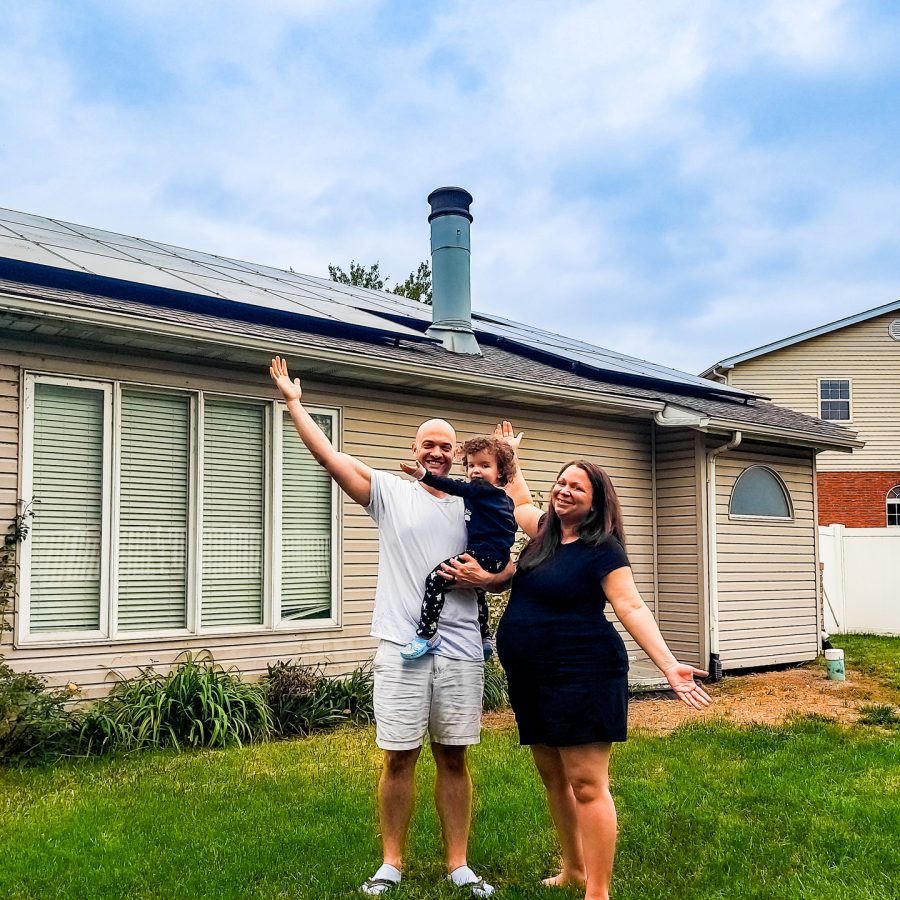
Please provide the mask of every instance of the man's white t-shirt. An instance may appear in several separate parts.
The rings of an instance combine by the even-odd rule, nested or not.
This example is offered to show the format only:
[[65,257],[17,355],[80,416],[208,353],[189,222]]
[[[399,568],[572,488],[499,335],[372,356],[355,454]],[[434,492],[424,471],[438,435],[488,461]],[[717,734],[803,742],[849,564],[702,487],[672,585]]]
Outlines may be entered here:
[[[435,566],[446,559],[464,552],[467,542],[464,505],[461,497],[434,497],[420,483],[373,469],[371,480],[371,500],[366,510],[379,527],[379,563],[371,635],[398,644],[407,644],[415,635],[419,621],[426,578]],[[438,627],[442,642],[435,652],[450,658],[483,661],[483,648],[477,618],[476,596],[472,588],[448,591]]]

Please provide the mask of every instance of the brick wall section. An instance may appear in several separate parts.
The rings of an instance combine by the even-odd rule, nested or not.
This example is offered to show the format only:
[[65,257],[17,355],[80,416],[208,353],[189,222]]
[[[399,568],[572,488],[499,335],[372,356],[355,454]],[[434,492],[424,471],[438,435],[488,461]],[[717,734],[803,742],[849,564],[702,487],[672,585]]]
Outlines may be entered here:
[[900,471],[864,472],[819,472],[817,474],[819,525],[841,524],[853,528],[886,527],[886,494],[892,488],[900,484]]

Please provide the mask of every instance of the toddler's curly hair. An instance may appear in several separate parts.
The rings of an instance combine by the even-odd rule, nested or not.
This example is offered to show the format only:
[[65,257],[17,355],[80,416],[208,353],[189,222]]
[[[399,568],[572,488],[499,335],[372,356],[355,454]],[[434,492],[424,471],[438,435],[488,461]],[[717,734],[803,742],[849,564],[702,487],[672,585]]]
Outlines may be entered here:
[[462,466],[467,469],[467,459],[469,455],[484,451],[490,453],[496,460],[498,472],[498,486],[504,486],[515,476],[517,467],[513,449],[506,441],[494,436],[485,435],[471,438],[462,444]]

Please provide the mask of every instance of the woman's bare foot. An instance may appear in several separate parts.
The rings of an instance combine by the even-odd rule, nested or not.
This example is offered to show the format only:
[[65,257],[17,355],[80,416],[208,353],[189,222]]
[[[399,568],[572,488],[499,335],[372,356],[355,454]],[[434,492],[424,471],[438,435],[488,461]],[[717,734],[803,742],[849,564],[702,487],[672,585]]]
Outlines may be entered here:
[[579,872],[573,872],[561,871],[557,875],[546,878],[541,881],[542,885],[546,887],[559,888],[570,886],[586,887],[586,878],[584,874]]

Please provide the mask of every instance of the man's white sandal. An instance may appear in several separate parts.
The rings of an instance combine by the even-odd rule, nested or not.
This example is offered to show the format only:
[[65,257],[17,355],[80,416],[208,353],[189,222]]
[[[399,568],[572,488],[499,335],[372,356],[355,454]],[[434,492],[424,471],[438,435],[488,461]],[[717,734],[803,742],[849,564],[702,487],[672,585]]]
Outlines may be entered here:
[[[474,898],[486,898],[492,896],[496,889],[482,878],[476,875],[472,869],[467,866],[462,866],[450,873],[447,877],[455,886],[467,889]],[[458,878],[453,878],[455,874]]]
[[[360,892],[366,895],[373,896],[378,896],[390,890],[400,884],[401,878],[401,872],[395,867],[388,864],[383,864],[376,872],[373,876],[367,879],[360,888]],[[396,877],[385,877],[396,874]]]
[[364,882],[360,889],[361,893],[373,896],[378,896],[390,890],[399,884],[399,882],[389,879],[371,877]]

